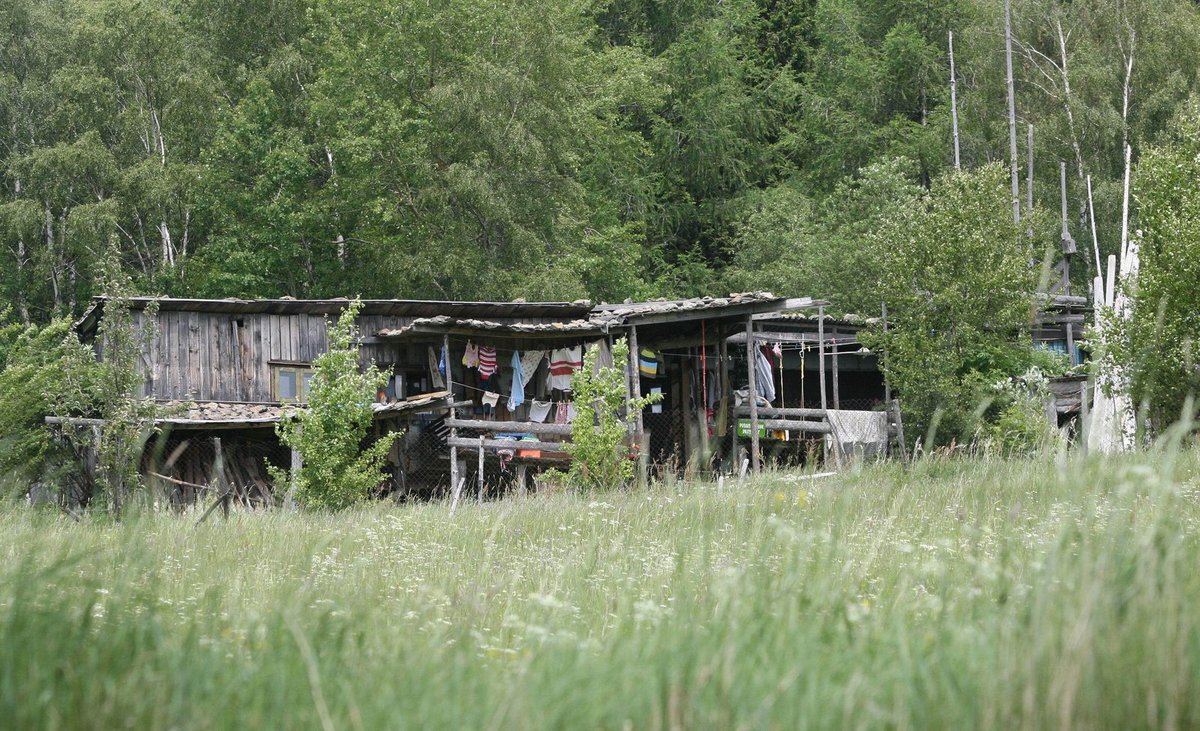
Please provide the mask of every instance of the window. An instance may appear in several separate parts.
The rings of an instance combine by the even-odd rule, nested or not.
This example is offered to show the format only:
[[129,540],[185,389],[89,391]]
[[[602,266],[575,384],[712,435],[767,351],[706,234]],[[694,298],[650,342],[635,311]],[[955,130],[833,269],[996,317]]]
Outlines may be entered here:
[[281,402],[306,402],[312,376],[312,370],[306,365],[273,365],[273,378],[272,391],[274,399]]

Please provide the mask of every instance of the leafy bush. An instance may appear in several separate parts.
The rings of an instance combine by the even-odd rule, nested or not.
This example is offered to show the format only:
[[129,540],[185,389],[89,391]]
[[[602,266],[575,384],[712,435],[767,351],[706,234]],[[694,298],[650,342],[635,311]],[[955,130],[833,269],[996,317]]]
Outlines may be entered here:
[[290,482],[294,484],[298,502],[308,509],[341,510],[366,498],[382,479],[382,463],[398,433],[387,434],[363,450],[361,446],[373,422],[372,404],[375,393],[387,382],[388,374],[372,366],[362,373],[359,367],[355,320],[363,304],[357,300],[352,302],[328,331],[329,350],[313,360],[307,408],[296,410],[290,418],[281,420],[276,430],[284,444],[298,451],[303,459],[301,468],[295,472],[268,468],[279,489]]
[[585,490],[625,487],[633,476],[635,464],[625,443],[628,435],[626,424],[619,415],[623,409],[633,413],[661,400],[663,394],[652,394],[636,399],[626,397],[625,365],[628,361],[629,351],[627,341],[621,340],[612,347],[613,366],[596,368],[599,350],[593,347],[585,354],[583,369],[573,374],[572,385],[577,413],[572,430],[572,441],[568,448],[572,461],[569,477],[574,484]]

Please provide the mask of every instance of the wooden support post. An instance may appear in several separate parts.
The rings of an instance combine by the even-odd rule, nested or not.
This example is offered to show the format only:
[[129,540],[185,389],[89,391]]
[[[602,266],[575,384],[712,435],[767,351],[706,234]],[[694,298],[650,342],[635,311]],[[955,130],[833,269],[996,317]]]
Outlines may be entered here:
[[484,497],[485,488],[484,471],[485,467],[484,436],[479,436],[478,459],[478,470],[477,474],[478,492],[478,502],[482,504]]
[[833,349],[831,361],[832,363],[832,385],[834,410],[840,410],[839,359],[839,355],[838,351],[839,345],[837,341],[838,331],[836,325],[833,329]]
[[[645,436],[643,415],[641,407],[635,407],[633,416],[634,420],[634,443],[638,445],[638,471],[637,480],[640,485],[645,485],[648,478],[648,455],[645,448]],[[639,363],[639,352],[636,325],[631,325],[628,336],[629,348],[630,379],[631,397],[635,400],[640,400],[642,396],[641,391]]]
[[523,463],[518,463],[515,467],[515,472],[516,492],[519,497],[525,497],[527,494],[527,465]]
[[819,368],[820,402],[820,407],[823,411],[827,411],[826,381],[825,374],[825,365],[826,353],[824,331],[824,306],[818,307],[818,334]]
[[747,365],[750,407],[751,457],[753,471],[757,474],[761,468],[761,460],[759,452],[759,436],[758,431],[759,421],[758,417],[756,363],[758,357],[752,317],[747,317],[746,324],[746,343]]
[[[456,419],[456,413],[453,383],[448,344],[449,344],[448,334],[444,334],[443,339],[443,347],[447,353],[445,383],[450,419]],[[452,445],[450,449],[450,476],[451,488],[456,494],[454,503],[457,504],[457,491],[461,489],[459,479],[459,471],[457,447]],[[456,427],[450,427],[450,438],[458,437]],[[452,514],[454,508],[452,504]]]
[[[891,389],[890,382],[887,376],[887,353],[885,349],[879,356],[883,368],[884,380],[884,400],[885,404],[890,404],[891,400]],[[887,307],[885,302],[881,302],[881,313],[882,327],[885,337],[888,331]]]

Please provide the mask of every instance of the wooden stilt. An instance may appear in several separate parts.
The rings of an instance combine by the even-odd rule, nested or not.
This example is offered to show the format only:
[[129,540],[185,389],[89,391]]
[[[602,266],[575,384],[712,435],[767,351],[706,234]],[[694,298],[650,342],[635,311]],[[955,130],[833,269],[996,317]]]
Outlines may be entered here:
[[761,468],[760,448],[758,431],[759,421],[758,417],[756,368],[757,352],[757,344],[755,340],[753,319],[747,316],[746,325],[746,347],[748,380],[750,405],[751,459],[753,471],[757,474]]
[[[643,413],[641,408],[634,408],[634,441],[638,448],[638,473],[637,478],[639,485],[645,485],[648,478],[648,455],[645,448],[645,437]],[[629,347],[630,381],[631,397],[635,400],[641,400],[641,391],[639,361],[639,350],[636,325],[631,325],[628,337]]]
[[[456,412],[452,374],[452,370],[450,366],[449,351],[448,345],[449,341],[448,334],[443,336],[443,347],[447,354],[447,365],[445,377],[445,383],[449,408],[449,415],[451,420],[456,419]],[[457,447],[450,446],[450,475],[451,489],[456,491],[455,505],[457,502],[457,492],[460,488],[458,456]],[[452,439],[457,437],[457,429],[451,426],[450,435]],[[452,504],[452,514],[454,507]]]

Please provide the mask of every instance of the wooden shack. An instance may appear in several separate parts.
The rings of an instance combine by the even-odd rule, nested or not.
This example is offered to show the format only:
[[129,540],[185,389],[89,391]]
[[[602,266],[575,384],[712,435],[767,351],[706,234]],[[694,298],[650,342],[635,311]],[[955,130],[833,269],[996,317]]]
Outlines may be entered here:
[[[567,376],[588,348],[610,349],[617,339],[628,340],[631,360],[625,366],[628,396],[661,392],[661,402],[628,417],[630,451],[639,457],[642,475],[737,469],[747,449],[757,470],[761,451],[757,429],[743,438],[736,436],[742,412],[757,426],[757,399],[738,405],[738,390],[755,389],[753,361],[744,347],[747,337],[763,342],[762,325],[825,305],[812,299],[786,299],[763,292],[727,296],[597,305],[587,302],[449,302],[394,300],[365,301],[358,317],[360,359],[390,373],[388,385],[375,397],[376,433],[403,431],[388,460],[389,478],[380,490],[409,498],[447,494],[456,486],[480,496],[527,488],[529,476],[544,467],[566,465],[574,411]],[[142,468],[183,502],[191,501],[212,482],[219,443],[224,482],[240,486],[243,500],[266,502],[275,499],[265,466],[287,467],[297,460],[275,437],[275,427],[287,407],[304,405],[313,359],[325,350],[328,321],[346,308],[347,300],[222,300],[134,298],[134,323],[148,333],[140,360],[143,396],[162,403],[161,438],[147,452]],[[95,342],[106,301],[98,298],[76,327],[83,340]],[[789,401],[786,384],[780,405]]]

